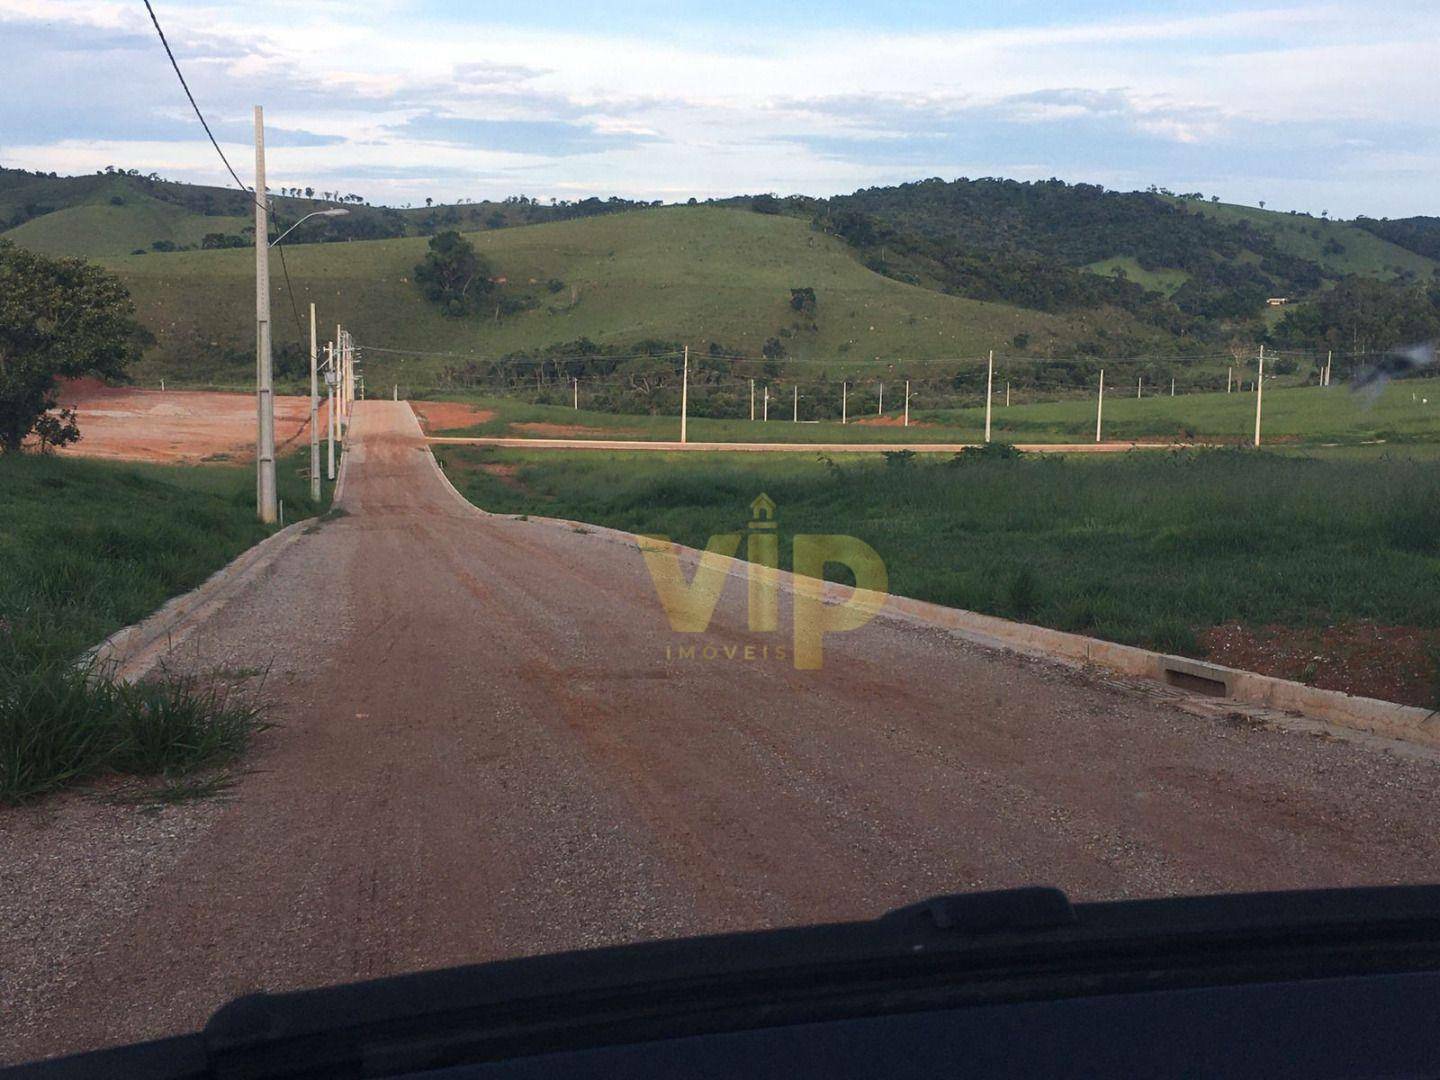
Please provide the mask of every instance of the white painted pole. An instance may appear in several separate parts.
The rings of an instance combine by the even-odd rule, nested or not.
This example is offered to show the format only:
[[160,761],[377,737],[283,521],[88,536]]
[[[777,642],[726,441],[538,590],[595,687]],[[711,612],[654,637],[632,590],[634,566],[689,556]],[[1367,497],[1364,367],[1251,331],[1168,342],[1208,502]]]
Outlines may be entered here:
[[688,415],[688,344],[684,348],[682,374],[682,404],[681,427],[681,440],[682,444],[688,441],[687,423]]
[[574,411],[578,411],[578,377],[572,377],[573,399],[573,407]]
[[1256,408],[1254,445],[1258,448],[1261,443],[1261,420],[1263,397],[1264,360],[1264,346],[1260,345],[1257,371],[1256,394]]
[[1141,398],[1142,394],[1143,380],[1143,376],[1139,376],[1137,379],[1137,400]]
[[987,374],[987,389],[985,413],[985,430],[984,441],[988,444],[991,440],[993,388],[993,350],[989,350],[989,356]]
[[756,415],[755,402],[755,383],[753,378],[749,380],[750,396],[750,419],[753,423]]
[[762,422],[768,422],[768,384],[766,384],[763,389],[763,407]]
[[1007,409],[1010,405],[1010,384],[1007,379],[1005,386],[1005,405]]
[[907,378],[905,385],[904,416],[903,426],[908,427],[909,421],[910,391],[910,382]]
[[1170,396],[1175,397],[1175,379],[1172,375],[1172,384],[1170,394]]
[[392,385],[392,401],[398,402],[398,383]]
[[336,371],[334,364],[334,342],[326,345],[327,389],[328,398],[327,417],[327,453],[328,457],[327,476],[332,482],[335,478],[335,442],[337,431],[337,421],[335,403],[335,385],[334,378]]
[[262,523],[274,523],[277,517],[272,369],[268,221],[263,114],[262,106],[255,105],[253,111],[254,125],[255,177],[254,197],[255,218],[257,421],[257,514]]
[[1324,385],[1328,387],[1331,383],[1333,355],[1333,351],[1327,351],[1327,361],[1325,369],[1324,381]]
[[309,352],[310,368],[310,495],[312,502],[318,502],[321,497],[321,483],[319,466],[318,397],[316,307],[312,301],[309,306],[310,318],[310,347]]
[[848,417],[848,383],[842,380],[842,425],[847,423]]
[[798,383],[792,386],[793,407],[792,418],[792,422],[798,422]]
[[877,417],[883,416],[883,395],[884,385],[882,381],[878,387]]
[[1227,368],[1227,385],[1226,390],[1227,394],[1232,393],[1233,371],[1233,366]]
[[160,380],[160,388],[163,393],[165,390],[165,381],[163,377]]
[[1101,442],[1103,407],[1104,383],[1104,372],[1102,367],[1099,373],[1099,388],[1097,400],[1096,439],[1097,443]]

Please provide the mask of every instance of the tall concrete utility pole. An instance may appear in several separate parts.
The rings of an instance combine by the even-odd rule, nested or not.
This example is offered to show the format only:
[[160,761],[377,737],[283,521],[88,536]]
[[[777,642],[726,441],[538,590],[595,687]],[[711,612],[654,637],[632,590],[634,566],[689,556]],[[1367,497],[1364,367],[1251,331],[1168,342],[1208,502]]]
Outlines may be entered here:
[[327,453],[328,457],[327,476],[332,482],[335,478],[335,443],[337,431],[337,420],[335,400],[335,387],[338,376],[335,361],[335,342],[329,342],[326,347],[326,378],[328,401],[327,410]]
[[321,484],[319,466],[318,399],[317,366],[316,307],[312,301],[309,306],[310,316],[310,425],[310,495],[312,502],[319,502],[321,495]]
[[1259,351],[1256,388],[1256,406],[1254,444],[1257,449],[1261,443],[1261,419],[1263,395],[1264,363],[1264,346],[1261,345]]
[[985,414],[985,432],[984,441],[988,444],[991,440],[991,428],[993,393],[993,350],[989,350],[989,356],[987,374],[987,390]]
[[1099,375],[1099,388],[1097,400],[1096,441],[1097,443],[1101,442],[1103,407],[1104,381],[1104,371],[1100,368]]
[[254,108],[255,173],[254,203],[255,207],[256,325],[257,437],[257,515],[263,523],[274,523],[278,517],[276,488],[271,340],[268,223],[263,117],[263,108],[257,104]]
[[682,404],[681,427],[681,444],[688,442],[687,424],[688,404],[688,344],[684,348],[682,372]]

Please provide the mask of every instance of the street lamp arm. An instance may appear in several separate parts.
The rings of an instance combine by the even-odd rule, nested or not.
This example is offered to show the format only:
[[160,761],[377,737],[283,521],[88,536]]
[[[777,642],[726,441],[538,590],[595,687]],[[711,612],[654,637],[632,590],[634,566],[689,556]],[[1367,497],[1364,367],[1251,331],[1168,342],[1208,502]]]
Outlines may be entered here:
[[306,221],[315,217],[334,217],[347,215],[349,211],[343,208],[333,208],[324,210],[312,212],[302,217],[273,241],[271,241],[269,246],[274,247],[293,231]]

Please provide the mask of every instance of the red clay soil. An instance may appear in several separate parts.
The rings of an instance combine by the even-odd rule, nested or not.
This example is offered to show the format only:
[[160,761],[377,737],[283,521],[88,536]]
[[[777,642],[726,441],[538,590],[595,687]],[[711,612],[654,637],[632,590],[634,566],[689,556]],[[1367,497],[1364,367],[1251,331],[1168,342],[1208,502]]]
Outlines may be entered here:
[[921,422],[913,420],[907,425],[904,422],[903,416],[890,415],[849,420],[850,423],[862,426],[887,427],[901,427],[908,426],[917,428],[934,427],[934,424]]
[[[58,397],[61,406],[75,409],[82,439],[58,452],[73,456],[168,463],[192,463],[204,460],[254,459],[256,412],[252,394],[199,391],[167,391],[107,386],[95,380],[76,380],[61,387]],[[305,397],[279,396],[275,398],[276,440],[282,452],[307,435],[308,401]],[[322,403],[321,424],[326,417]]]
[[1440,693],[1440,631],[1415,627],[1381,625],[1366,619],[1317,628],[1297,628],[1274,625],[1255,628],[1230,623],[1212,628],[1200,636],[1210,660],[1229,666],[1301,682],[1315,687],[1421,707],[1435,707]]
[[594,437],[603,438],[635,435],[640,433],[632,429],[602,429],[580,425],[570,425],[539,422],[517,422],[509,424],[509,430],[519,436],[554,438]]
[[440,402],[416,401],[410,403],[426,433],[468,428],[486,422],[494,417],[494,411],[459,402]]

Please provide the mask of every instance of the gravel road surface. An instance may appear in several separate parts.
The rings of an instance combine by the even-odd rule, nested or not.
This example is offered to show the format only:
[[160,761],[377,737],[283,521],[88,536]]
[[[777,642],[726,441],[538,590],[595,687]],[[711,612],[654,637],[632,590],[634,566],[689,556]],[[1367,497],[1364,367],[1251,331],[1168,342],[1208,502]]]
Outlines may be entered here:
[[[294,989],[437,966],[656,937],[869,916],[934,893],[1050,882],[1086,899],[1267,888],[1440,880],[1435,803],[1440,767],[1432,757],[1190,712],[1177,697],[998,652],[885,618],[827,640],[824,669],[803,672],[763,651],[788,637],[747,631],[744,581],[730,581],[709,630],[699,637],[672,632],[637,549],[596,530],[478,515],[456,501],[434,470],[407,405],[376,401],[359,405],[341,517],[317,527],[179,647],[173,665],[235,673],[265,668],[279,726],[263,735],[238,782],[224,797],[146,811],[91,790],[0,813],[0,1062],[91,1048],[191,1030],[231,996],[258,989]],[[677,647],[698,643],[697,659],[679,660]]]

